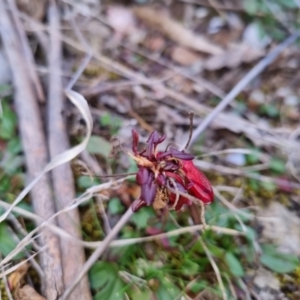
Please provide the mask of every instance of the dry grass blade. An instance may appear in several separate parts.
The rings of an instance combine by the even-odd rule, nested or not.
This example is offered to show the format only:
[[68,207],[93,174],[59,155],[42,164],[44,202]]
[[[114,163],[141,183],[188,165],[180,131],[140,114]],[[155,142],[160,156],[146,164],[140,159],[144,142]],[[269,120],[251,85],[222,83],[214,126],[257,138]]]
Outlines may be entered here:
[[228,299],[227,295],[222,278],[220,272],[220,271],[209,250],[201,237],[198,238],[212,266],[216,275],[220,288],[220,289],[222,293],[223,300],[227,300]]
[[0,218],[0,222],[4,221],[13,208],[20,202],[21,202],[28,193],[43,176],[45,174],[58,166],[70,161],[83,151],[85,149],[92,131],[92,127],[93,123],[91,114],[87,103],[85,99],[81,95],[76,92],[70,90],[66,92],[67,95],[71,102],[77,107],[80,112],[86,123],[87,128],[87,132],[85,137],[81,143],[70,149],[54,157],[51,161],[35,179],[24,189],[22,191],[11,205],[11,206]]

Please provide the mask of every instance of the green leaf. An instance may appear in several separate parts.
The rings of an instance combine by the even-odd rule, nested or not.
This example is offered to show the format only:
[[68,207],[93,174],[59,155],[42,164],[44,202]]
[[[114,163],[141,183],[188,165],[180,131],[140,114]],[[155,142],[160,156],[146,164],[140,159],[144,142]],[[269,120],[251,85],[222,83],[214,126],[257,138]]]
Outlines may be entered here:
[[99,121],[102,126],[108,126],[112,124],[111,115],[112,114],[106,113],[104,115],[100,116]]
[[20,155],[14,156],[8,155],[8,158],[3,162],[2,166],[6,173],[8,174],[12,174],[16,172],[22,165],[23,167],[24,161],[24,157]]
[[79,188],[86,189],[98,184],[99,184],[99,181],[96,179],[92,177],[88,176],[81,176],[77,178],[77,184]]
[[11,86],[6,84],[1,84],[0,87],[0,94],[9,93],[7,92],[11,91]]
[[269,166],[271,170],[279,174],[281,174],[285,173],[286,169],[285,162],[283,160],[275,158],[274,158],[270,160],[270,162]]
[[198,264],[194,262],[189,260],[185,260],[181,267],[182,273],[184,275],[189,276],[193,276],[199,273],[199,268]]
[[112,148],[111,144],[106,140],[103,138],[98,136],[94,136],[92,135],[89,140],[87,147],[87,150],[89,153],[102,155],[103,157],[108,158]]
[[243,5],[247,13],[251,15],[255,15],[258,11],[259,7],[258,1],[256,0],[244,0],[243,3]]
[[12,154],[16,155],[20,153],[22,150],[22,145],[19,137],[14,137],[13,139],[9,140],[9,142],[7,144],[7,151]]
[[10,190],[11,185],[10,178],[7,176],[3,176],[5,177],[0,178],[0,193],[2,192],[6,192]]
[[[15,249],[17,245],[17,241],[15,241],[6,223],[5,222],[1,222],[3,223],[0,223],[0,251],[3,256],[7,256],[11,251]],[[23,256],[24,258],[24,253],[22,252],[21,252],[12,259],[15,260],[22,258]]]
[[110,199],[108,203],[108,209],[111,215],[112,213],[112,215],[122,213],[124,211],[124,207],[121,202],[119,198],[115,197],[111,199]]
[[203,280],[203,281],[201,280],[199,281],[192,281],[189,285],[189,290],[193,292],[194,293],[198,293],[208,286],[209,284],[208,282]]
[[7,102],[3,102],[2,105],[3,113],[1,117],[0,118],[0,138],[7,140],[12,138],[15,134],[16,127],[17,123],[17,119],[15,114],[11,109]]
[[261,248],[263,249],[263,253],[260,258],[261,263],[267,267],[271,270],[278,273],[288,273],[293,271],[298,267],[299,267],[300,262],[297,256],[296,255],[286,254],[277,251],[275,247],[272,245],[265,245]]
[[153,211],[150,209],[152,208],[144,208],[140,210],[132,216],[131,221],[140,229],[144,229],[147,227],[148,221],[151,216],[153,216]]
[[130,294],[130,299],[133,300],[139,300],[143,299],[144,300],[148,300],[153,299],[153,295],[150,289],[137,290],[135,287]]
[[251,178],[249,180],[249,188],[250,186],[252,190],[256,192],[260,191],[259,190],[259,184],[258,180]]
[[276,118],[280,115],[280,111],[279,110],[275,105],[271,104],[265,104],[261,105],[260,109],[261,113],[263,113],[272,118]]
[[246,160],[248,164],[255,164],[259,162],[260,152],[260,150],[258,149],[253,149],[253,152],[250,154],[246,155]]
[[238,277],[242,277],[244,275],[244,271],[242,266],[240,262],[234,254],[230,252],[226,252],[225,256],[225,260],[232,274]]
[[261,182],[260,184],[262,188],[263,188],[268,191],[276,191],[277,189],[277,187],[275,183],[271,182]]
[[117,264],[113,263],[104,262],[98,261],[100,262],[95,263],[91,269],[89,273],[90,282],[91,288],[95,290],[99,290],[99,292],[94,296],[93,300],[123,300],[124,293],[124,289],[125,285],[119,277],[118,274],[118,268]]
[[172,283],[169,279],[165,278],[161,278],[160,282],[161,284],[159,288],[156,293],[158,300],[173,300],[177,297],[180,292],[179,288]]

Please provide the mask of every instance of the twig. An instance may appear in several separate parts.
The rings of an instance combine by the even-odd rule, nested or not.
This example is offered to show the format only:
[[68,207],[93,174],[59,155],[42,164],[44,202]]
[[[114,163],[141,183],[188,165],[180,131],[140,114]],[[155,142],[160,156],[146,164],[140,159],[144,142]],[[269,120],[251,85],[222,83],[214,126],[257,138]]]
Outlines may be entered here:
[[20,21],[18,13],[18,9],[16,5],[15,0],[8,0],[8,5],[11,11],[13,19],[16,25],[17,32],[18,32],[25,57],[27,61],[27,66],[32,82],[33,88],[35,91],[36,95],[41,102],[45,102],[45,97],[41,83],[36,71],[34,58],[27,39],[24,30]]
[[98,207],[98,210],[100,214],[103,221],[104,229],[105,233],[108,234],[111,230],[110,223],[109,225],[109,220],[105,211],[105,208],[103,204],[102,197],[99,195],[95,195],[96,202]]
[[[97,175],[101,175],[104,173],[103,172],[97,161],[91,157],[87,151],[83,151],[81,154],[82,159],[86,162],[91,169],[93,174]],[[109,222],[103,203],[102,197],[98,194],[95,195],[96,201],[97,205],[98,203],[99,211],[103,221],[104,227],[106,234],[108,234],[111,230],[111,228]]]
[[133,214],[131,207],[130,207],[122,217],[116,225],[103,241],[103,242],[93,253],[86,262],[83,267],[81,271],[76,278],[72,284],[68,287],[64,293],[59,299],[62,300],[67,300],[69,296],[78,283],[81,279],[88,271],[91,267],[99,258],[104,252],[107,248],[111,242],[123,227],[126,224]]
[[[5,0],[0,0],[0,30],[3,44],[6,50],[7,56],[13,71],[13,81],[15,89],[15,105],[19,120],[19,128],[26,160],[27,167],[27,171],[30,181],[38,176],[47,162],[47,151],[43,127],[37,102],[28,74],[28,70],[26,60],[24,62],[23,52],[21,42],[10,16],[5,9]],[[63,289],[62,280],[62,274],[59,248],[57,247],[58,243],[58,238],[48,229],[44,227],[39,238],[42,246],[47,245],[43,252],[40,253],[41,264],[45,275],[42,279],[42,288],[47,299],[52,300],[56,299],[61,293]],[[34,210],[40,216],[45,219],[49,218],[55,213],[54,205],[51,193],[51,189],[48,177],[44,175],[31,191],[31,197]],[[18,29],[23,31],[23,28]]]
[[[51,159],[69,149],[68,137],[62,112],[64,109],[64,100],[61,76],[61,59],[62,51],[61,40],[58,38],[60,25],[60,19],[57,5],[55,0],[51,0],[49,4],[48,16],[50,31],[49,72],[48,97],[48,141]],[[62,258],[63,276],[65,288],[69,286],[80,271],[85,261],[84,249],[77,243],[69,239],[60,238],[60,245]],[[57,206],[56,211],[69,205],[75,197],[74,181],[72,171],[69,163],[66,163],[52,170],[52,180]],[[77,209],[58,215],[58,223],[60,227],[71,235],[77,238],[81,238],[79,213]],[[89,285],[87,276],[83,276],[71,295],[70,294],[68,300],[76,300],[80,299],[85,300],[91,299]]]
[[300,36],[300,31],[298,30],[287,38],[284,42],[275,47],[272,51],[249,71],[246,76],[239,81],[235,86],[217,106],[209,113],[195,130],[191,141],[190,145],[194,144],[198,138],[209,125],[216,117],[220,112],[224,110],[229,103],[234,100],[237,95],[257,76],[270,64],[277,58],[284,49],[296,41]]
[[82,61],[79,67],[73,77],[69,82],[66,87],[66,90],[70,90],[79,78],[88,64],[92,58],[93,57],[91,49],[88,45],[83,36],[74,19],[74,17],[72,17],[71,20],[71,24],[77,37],[85,48],[87,52],[86,56],[85,57]]

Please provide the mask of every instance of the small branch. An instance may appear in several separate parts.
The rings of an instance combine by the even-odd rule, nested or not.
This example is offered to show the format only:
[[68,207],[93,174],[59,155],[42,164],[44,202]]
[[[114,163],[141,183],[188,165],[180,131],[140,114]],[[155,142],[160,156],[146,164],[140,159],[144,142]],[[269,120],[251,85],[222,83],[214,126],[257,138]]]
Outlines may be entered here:
[[15,0],[8,0],[8,5],[11,11],[13,19],[16,25],[16,28],[18,32],[25,57],[27,61],[27,66],[30,78],[31,77],[33,88],[39,101],[44,102],[45,102],[45,97],[43,89],[35,67],[35,63],[34,58],[27,39],[26,35],[19,17],[19,12],[15,2]]
[[[62,113],[64,110],[64,97],[61,76],[62,46],[59,37],[60,19],[57,5],[55,0],[49,1],[48,17],[50,32],[50,48],[48,60],[49,64],[48,104],[48,141],[51,159],[53,159],[58,155],[70,148],[64,118]],[[68,287],[74,280],[76,276],[80,271],[85,261],[85,257],[84,250],[81,245],[69,239],[60,238],[60,245],[62,257],[63,277],[65,287]],[[52,179],[57,206],[57,211],[68,206],[75,197],[74,181],[72,171],[69,163],[66,163],[52,170]],[[80,219],[78,210],[76,208],[71,211],[58,215],[58,223],[61,228],[77,239],[81,239],[80,224]],[[86,300],[91,299],[91,297],[87,275],[83,277],[68,299],[71,300]]]

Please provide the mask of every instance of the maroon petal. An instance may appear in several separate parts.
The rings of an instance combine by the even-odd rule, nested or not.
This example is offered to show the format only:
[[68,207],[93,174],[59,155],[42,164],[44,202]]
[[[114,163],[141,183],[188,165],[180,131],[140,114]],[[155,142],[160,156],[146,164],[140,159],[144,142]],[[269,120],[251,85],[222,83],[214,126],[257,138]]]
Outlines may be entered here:
[[165,171],[175,171],[179,169],[179,165],[173,162],[169,161],[167,162],[166,163],[166,164],[164,168]]
[[144,156],[148,158],[149,160],[153,160],[155,158],[154,155],[156,146],[164,141],[166,137],[166,135],[159,136],[159,134],[157,131],[153,131],[150,135],[147,141],[147,148],[145,154],[144,152]]
[[138,152],[137,147],[139,139],[139,137],[138,133],[134,130],[132,130],[132,150],[134,154],[137,154]]
[[161,135],[157,141],[154,141],[154,144],[157,145],[161,143],[166,139],[166,135],[164,133],[162,136]]
[[156,182],[157,180],[158,185],[163,186],[166,184],[166,178],[163,174],[159,174],[157,177]]
[[147,182],[149,178],[150,172],[147,168],[141,167],[139,167],[139,169],[136,175],[136,182],[141,186]]
[[135,212],[136,212],[143,207],[147,205],[145,201],[144,201],[139,198],[135,200],[131,205],[132,211]]
[[159,135],[157,131],[153,131],[150,135],[147,141],[147,147],[145,153],[142,154],[150,160],[153,160],[154,158],[154,148],[155,144],[159,139]]
[[190,154],[186,153],[182,151],[180,151],[174,148],[170,148],[169,152],[171,153],[173,157],[184,160],[193,160],[194,158],[194,156]]
[[151,205],[154,201],[156,195],[157,187],[153,179],[153,174],[149,174],[151,175],[148,178],[148,182],[146,183],[141,186],[141,199],[142,199],[148,204],[146,205]]
[[147,141],[147,143],[150,143],[148,144],[152,143],[152,144],[157,142],[159,139],[159,134],[155,129],[150,135]]
[[157,153],[157,157],[159,160],[163,160],[164,159],[168,156],[170,156],[171,158],[172,155],[170,151],[167,151],[163,152],[159,152]]
[[190,194],[194,196],[206,204],[212,203],[214,199],[214,195],[212,187],[209,181],[202,172],[199,171],[195,166],[192,161],[183,161],[183,170],[184,170],[186,174],[186,179],[194,185],[190,185],[189,191],[189,195]]

